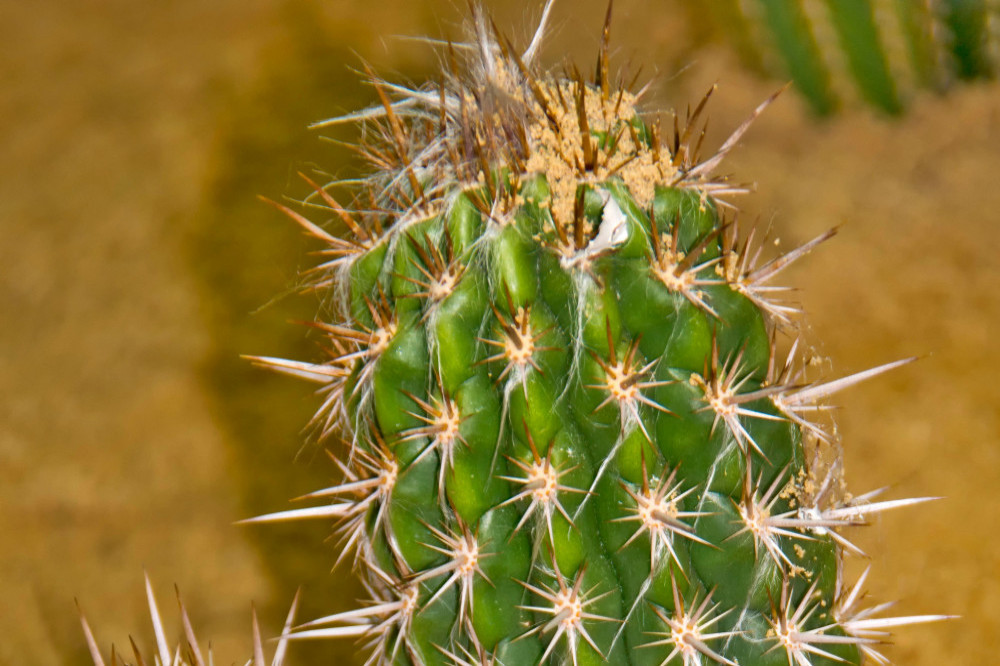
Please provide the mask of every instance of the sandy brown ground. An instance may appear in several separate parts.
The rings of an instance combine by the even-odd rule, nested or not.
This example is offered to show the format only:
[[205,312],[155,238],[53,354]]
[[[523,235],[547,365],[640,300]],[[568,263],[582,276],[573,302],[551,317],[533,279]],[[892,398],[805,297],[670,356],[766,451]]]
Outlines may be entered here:
[[[372,100],[345,69],[358,63],[352,48],[381,68],[419,78],[431,62],[420,47],[383,36],[440,32],[459,12],[451,3],[384,1],[379,4],[296,0],[179,0],[169,3],[37,1],[0,4],[0,460],[0,664],[82,664],[86,660],[72,599],[79,597],[104,644],[148,641],[141,586],[143,566],[151,573],[165,609],[173,610],[171,583],[179,584],[196,620],[224,664],[246,658],[250,601],[256,600],[272,632],[297,584],[306,584],[307,614],[346,608],[358,591],[326,573],[334,554],[320,543],[327,529],[250,530],[231,527],[234,519],[283,506],[283,499],[318,486],[330,473],[312,447],[300,450],[298,430],[312,408],[304,386],[250,371],[238,353],[308,354],[312,351],[286,319],[307,316],[315,304],[303,297],[270,298],[294,290],[297,270],[310,262],[296,233],[253,199],[258,192],[278,196],[289,189],[294,170],[313,163],[342,173],[345,154],[302,129],[308,122]],[[1000,350],[1000,186],[1000,88],[975,88],[915,101],[907,118],[892,123],[855,111],[821,125],[808,118],[794,96],[788,94],[759,121],[728,165],[738,177],[755,180],[760,188],[743,206],[772,220],[785,248],[841,224],[840,235],[789,274],[811,316],[808,338],[843,373],[916,353],[922,361],[838,398],[851,488],[862,491],[892,483],[891,496],[945,495],[946,501],[885,517],[859,539],[873,557],[872,592],[876,599],[901,599],[900,613],[948,612],[964,618],[943,625],[901,631],[889,655],[903,665],[992,663],[1000,626],[1000,421]],[[655,64],[663,81],[650,99],[679,106],[717,81],[722,85],[712,108],[715,145],[776,85],[747,78],[721,50],[686,55],[679,20],[664,3],[618,2],[617,60]],[[569,53],[590,64],[604,4],[590,1],[560,7],[550,57]],[[516,7],[498,7],[498,22],[522,36],[532,22]],[[335,664],[351,649],[312,652]]]

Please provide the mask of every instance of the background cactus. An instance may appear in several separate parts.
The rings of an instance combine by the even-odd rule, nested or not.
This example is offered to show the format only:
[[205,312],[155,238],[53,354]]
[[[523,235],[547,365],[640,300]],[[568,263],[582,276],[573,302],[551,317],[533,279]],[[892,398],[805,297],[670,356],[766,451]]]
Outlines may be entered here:
[[711,3],[687,2],[690,17],[709,31],[720,34],[736,48],[744,62],[753,69],[794,80],[797,88],[816,113],[827,114],[838,108],[844,97],[856,96],[884,112],[896,114],[902,111],[908,99],[919,88],[942,91],[958,80],[994,79],[1000,60],[1000,39],[998,35],[999,9],[989,2],[973,0],[905,0],[886,2],[867,0],[844,2],[824,0],[725,0]]
[[255,362],[324,384],[324,404],[315,422],[320,437],[343,432],[342,483],[306,496],[335,499],[329,504],[266,515],[249,522],[332,517],[372,597],[362,608],[316,619],[287,634],[288,638],[359,637],[371,645],[370,663],[667,663],[780,664],[861,663],[863,655],[885,663],[877,648],[889,628],[943,616],[877,617],[886,606],[860,607],[862,579],[848,585],[841,567],[844,551],[862,552],[838,531],[882,511],[926,500],[870,501],[880,490],[852,498],[843,488],[837,444],[820,417],[826,396],[907,360],[827,383],[809,381],[795,330],[797,308],[770,279],[833,234],[832,230],[775,259],[761,259],[761,230],[740,230],[731,198],[746,189],[714,174],[764,104],[713,155],[702,155],[704,99],[669,131],[636,110],[639,96],[609,72],[610,7],[594,76],[543,74],[534,63],[546,21],[520,52],[476,11],[473,42],[444,48],[445,72],[440,84],[411,89],[370,77],[382,105],[319,125],[360,120],[367,126],[360,150],[374,169],[345,209],[324,186],[302,176],[316,192],[301,203],[328,211],[348,233],[335,236],[289,206],[275,204],[326,246],[315,280],[329,307],[314,323],[330,352],[321,364],[254,356]]

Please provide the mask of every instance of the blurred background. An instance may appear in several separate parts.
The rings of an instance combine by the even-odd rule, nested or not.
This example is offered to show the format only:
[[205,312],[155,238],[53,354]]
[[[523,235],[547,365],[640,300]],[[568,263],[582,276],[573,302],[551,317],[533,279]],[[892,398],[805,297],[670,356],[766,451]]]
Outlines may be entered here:
[[[329,572],[336,552],[327,526],[235,527],[234,520],[287,507],[287,499],[320,487],[336,476],[325,455],[300,432],[317,403],[305,384],[251,369],[240,353],[312,358],[317,351],[291,319],[309,319],[317,301],[297,289],[313,248],[291,224],[255,198],[299,192],[295,171],[317,167],[344,177],[354,173],[349,151],[307,129],[308,123],[371,104],[375,97],[354,72],[366,61],[389,78],[417,82],[432,73],[436,60],[427,47],[403,36],[460,36],[465,3],[456,0],[174,0],[167,2],[37,0],[0,3],[0,432],[0,664],[83,664],[89,661],[73,601],[79,599],[103,647],[152,644],[141,579],[148,570],[172,633],[178,631],[171,585],[177,583],[203,641],[211,640],[219,664],[247,659],[253,601],[270,636],[276,633],[295,589],[303,585],[303,618],[344,610],[362,595],[347,571]],[[748,214],[772,223],[783,248],[792,247],[837,224],[839,236],[786,274],[810,314],[807,337],[842,375],[912,354],[921,361],[837,397],[850,488],[859,493],[889,484],[891,497],[942,495],[946,500],[884,516],[856,537],[873,559],[869,586],[875,601],[899,599],[898,614],[954,613],[963,619],[901,630],[887,653],[900,665],[993,663],[1000,631],[1000,186],[1000,87],[956,85],[946,95],[904,90],[907,112],[895,119],[846,100],[842,112],[820,121],[801,96],[786,93],[758,120],[724,169],[759,189],[741,202]],[[782,82],[757,77],[680,1],[618,0],[612,38],[616,65],[643,65],[643,79],[655,79],[646,106],[682,109],[717,82],[707,146],[715,146]],[[599,43],[604,1],[557,2],[543,61],[555,64],[566,56],[589,68]],[[540,12],[540,2],[486,2],[515,43],[526,44]],[[291,662],[361,663],[347,643],[296,647]],[[348,128],[321,134],[342,141],[354,136]]]

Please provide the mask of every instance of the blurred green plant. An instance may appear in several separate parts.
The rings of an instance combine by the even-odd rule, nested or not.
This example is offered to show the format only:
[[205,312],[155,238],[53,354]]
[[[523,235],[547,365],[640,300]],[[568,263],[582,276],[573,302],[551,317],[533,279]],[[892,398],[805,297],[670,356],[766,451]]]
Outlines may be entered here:
[[730,43],[749,68],[766,75],[791,79],[816,114],[827,115],[837,110],[850,90],[874,107],[891,115],[902,113],[910,96],[919,88],[943,93],[958,81],[994,79],[998,70],[1000,7],[985,0],[794,0],[683,0],[690,15],[702,32]]

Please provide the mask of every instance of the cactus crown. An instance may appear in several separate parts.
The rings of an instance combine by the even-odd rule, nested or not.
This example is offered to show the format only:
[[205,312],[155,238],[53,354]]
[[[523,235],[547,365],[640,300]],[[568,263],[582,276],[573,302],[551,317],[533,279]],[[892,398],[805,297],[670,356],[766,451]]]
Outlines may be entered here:
[[441,81],[411,90],[370,76],[381,105],[318,125],[357,120],[364,129],[359,149],[373,169],[346,208],[321,184],[305,203],[324,207],[348,232],[337,237],[286,205],[274,204],[326,246],[314,286],[330,296],[330,314],[315,322],[331,353],[319,364],[253,356],[255,362],[321,383],[325,397],[315,425],[322,436],[341,434],[343,483],[310,495],[333,503],[262,516],[250,522],[319,517],[336,520],[346,555],[365,581],[371,598],[360,608],[286,629],[283,639],[353,637],[366,642],[370,664],[797,664],[886,662],[876,649],[890,627],[937,617],[874,618],[885,607],[859,608],[861,581],[849,589],[841,579],[842,554],[860,550],[838,531],[875,513],[924,499],[872,502],[873,493],[851,499],[841,488],[835,441],[814,417],[827,395],[906,361],[827,383],[807,383],[796,341],[783,365],[776,358],[780,339],[794,340],[797,309],[770,280],[834,232],[764,263],[754,229],[741,236],[729,197],[745,191],[714,172],[769,99],[712,155],[702,155],[704,99],[668,132],[636,111],[642,95],[609,73],[610,5],[595,74],[588,80],[574,67],[561,76],[540,71],[535,63],[551,1],[529,46],[520,52],[474,8],[472,43],[445,46]]

